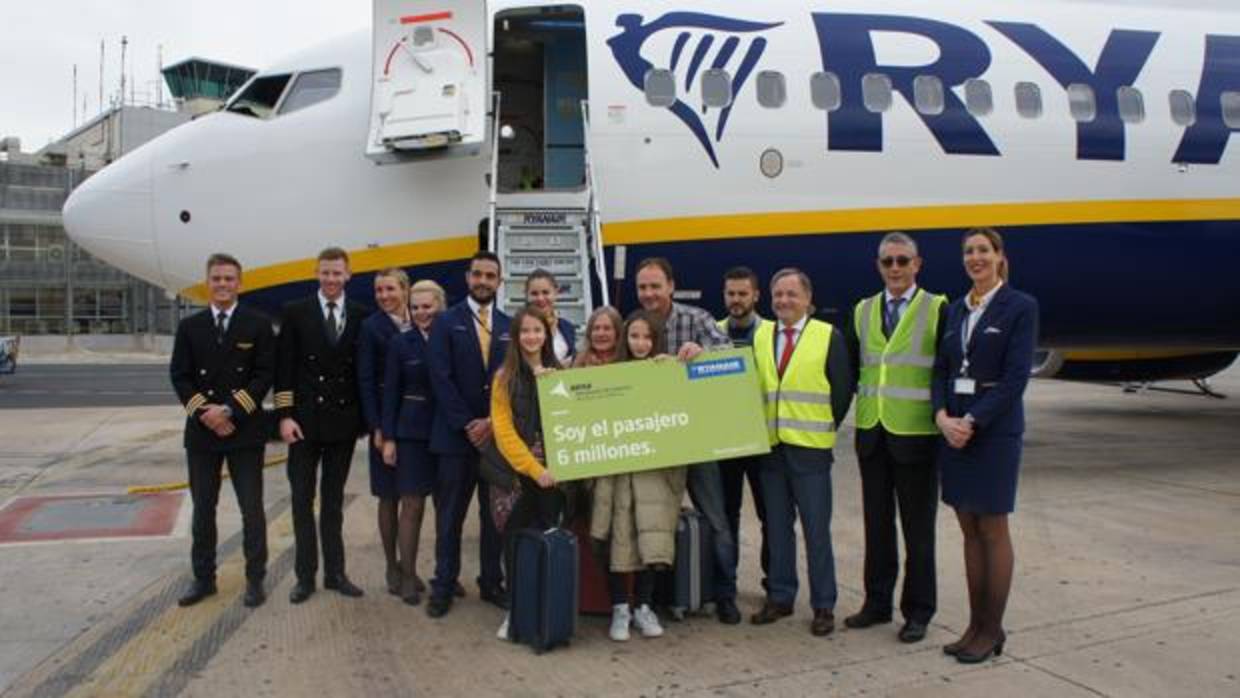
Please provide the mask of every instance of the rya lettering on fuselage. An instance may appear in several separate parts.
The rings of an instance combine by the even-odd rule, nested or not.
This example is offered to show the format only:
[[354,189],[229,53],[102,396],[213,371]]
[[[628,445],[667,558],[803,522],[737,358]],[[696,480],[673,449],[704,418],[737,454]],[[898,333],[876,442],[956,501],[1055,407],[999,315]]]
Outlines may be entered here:
[[[971,112],[957,92],[970,80],[983,80],[992,63],[991,46],[974,31],[944,21],[901,15],[812,12],[810,18],[819,46],[821,70],[839,80],[838,106],[825,112],[827,151],[880,152],[884,149],[884,112],[867,107],[863,87],[866,76],[879,75],[888,78],[893,92],[915,105],[915,83],[920,78],[937,78],[943,89],[941,109],[913,111],[947,155],[998,156],[1003,155],[981,121]],[[767,47],[796,26],[787,22],[758,17],[738,18],[692,12],[670,12],[648,22],[639,14],[622,14],[615,20],[621,31],[608,41],[615,59],[631,85],[644,92],[650,71],[658,68],[674,75],[678,97],[665,107],[689,129],[715,167],[720,167],[717,145],[723,141],[733,106],[762,66]],[[1036,23],[1010,21],[987,21],[997,40],[1007,42],[1032,58],[1062,89],[1085,85],[1094,96],[1094,118],[1076,122],[1076,155],[1079,160],[1122,161],[1126,159],[1126,123],[1121,116],[1119,91],[1136,85],[1158,45],[1161,32],[1124,29],[1111,29],[1102,47],[1069,45]],[[1223,93],[1240,91],[1240,36],[1208,35],[1192,124],[1186,127],[1171,162],[1190,164],[1219,164],[1235,129],[1225,122],[1222,109]],[[880,63],[875,39],[879,35],[932,43],[937,50],[935,61],[922,65]],[[724,70],[730,77],[732,104],[716,109],[688,103],[703,70]],[[1093,52],[1099,56],[1092,66],[1080,57]]]

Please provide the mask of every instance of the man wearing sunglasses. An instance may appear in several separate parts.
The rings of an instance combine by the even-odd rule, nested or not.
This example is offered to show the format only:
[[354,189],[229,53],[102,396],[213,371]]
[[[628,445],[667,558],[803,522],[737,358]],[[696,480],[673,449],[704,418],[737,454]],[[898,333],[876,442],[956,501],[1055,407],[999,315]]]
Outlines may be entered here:
[[861,471],[866,547],[864,567],[865,602],[859,612],[844,619],[847,627],[857,629],[892,621],[894,586],[900,570],[895,523],[898,514],[905,543],[905,576],[899,605],[905,622],[897,636],[903,643],[921,642],[936,608],[935,529],[938,495],[938,476],[935,465],[936,433],[930,402],[931,375],[947,307],[946,298],[920,289],[916,281],[922,262],[915,241],[902,232],[886,234],[878,247],[877,269],[885,284],[884,290],[858,303],[845,331],[857,387],[856,420],[856,447]]

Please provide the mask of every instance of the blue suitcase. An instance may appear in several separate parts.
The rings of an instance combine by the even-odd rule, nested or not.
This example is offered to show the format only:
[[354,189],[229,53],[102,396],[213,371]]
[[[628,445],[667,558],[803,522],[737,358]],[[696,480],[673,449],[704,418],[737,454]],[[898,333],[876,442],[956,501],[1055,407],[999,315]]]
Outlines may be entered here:
[[686,614],[700,611],[704,605],[715,601],[714,577],[715,569],[713,531],[703,516],[695,510],[685,508],[678,518],[675,540],[675,561],[671,572],[662,574],[656,589],[656,601],[667,608],[676,620],[683,620]]
[[553,528],[548,530],[526,529],[515,532],[511,543],[514,547],[513,574],[510,583],[511,600],[509,624],[509,640],[531,646],[538,654],[556,646],[569,643],[575,631],[578,612],[578,577],[579,555],[576,537],[567,529]]

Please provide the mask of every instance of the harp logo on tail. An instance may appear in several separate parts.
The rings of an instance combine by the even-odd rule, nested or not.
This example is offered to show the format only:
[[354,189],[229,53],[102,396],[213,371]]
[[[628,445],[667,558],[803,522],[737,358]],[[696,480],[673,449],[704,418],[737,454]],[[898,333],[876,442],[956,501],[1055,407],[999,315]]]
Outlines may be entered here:
[[618,16],[615,23],[622,31],[607,41],[615,58],[631,85],[644,93],[646,76],[651,69],[669,70],[676,78],[679,97],[668,109],[692,132],[716,168],[720,166],[715,146],[722,141],[733,106],[713,109],[700,104],[695,108],[690,102],[700,102],[700,91],[697,87],[701,74],[710,69],[724,69],[731,78],[733,105],[765,52],[768,41],[763,34],[783,24],[757,22],[694,12],[670,12],[646,24],[641,14],[623,14]]

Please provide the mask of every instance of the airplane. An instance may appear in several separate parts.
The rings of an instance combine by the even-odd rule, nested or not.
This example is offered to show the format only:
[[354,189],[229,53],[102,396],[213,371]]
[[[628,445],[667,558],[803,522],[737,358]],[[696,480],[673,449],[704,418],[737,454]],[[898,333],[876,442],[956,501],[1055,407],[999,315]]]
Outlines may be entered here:
[[92,254],[185,298],[203,299],[201,265],[211,251],[226,250],[244,260],[247,301],[268,309],[313,290],[313,257],[328,244],[349,249],[356,273],[348,293],[369,301],[371,272],[386,266],[406,266],[415,278],[436,278],[458,297],[463,288],[462,261],[480,247],[502,248],[496,217],[505,205],[525,212],[527,223],[569,201],[591,214],[581,273],[583,305],[635,306],[635,292],[624,283],[640,258],[663,255],[675,265],[677,295],[722,315],[720,281],[726,268],[744,263],[766,279],[782,266],[799,265],[813,277],[818,316],[839,324],[856,301],[880,287],[873,262],[882,233],[899,229],[914,236],[925,260],[920,285],[956,298],[968,288],[959,249],[963,230],[992,225],[1005,235],[1014,285],[1039,298],[1041,374],[1083,380],[1203,379],[1230,365],[1240,349],[1240,178],[1240,161],[1230,138],[1240,127],[1240,12],[1201,1],[1003,0],[971,5],[912,0],[805,2],[598,0],[577,4],[506,0],[375,0],[374,27],[308,49],[263,69],[219,111],[181,126],[112,163],[75,190],[63,210],[68,235]]

